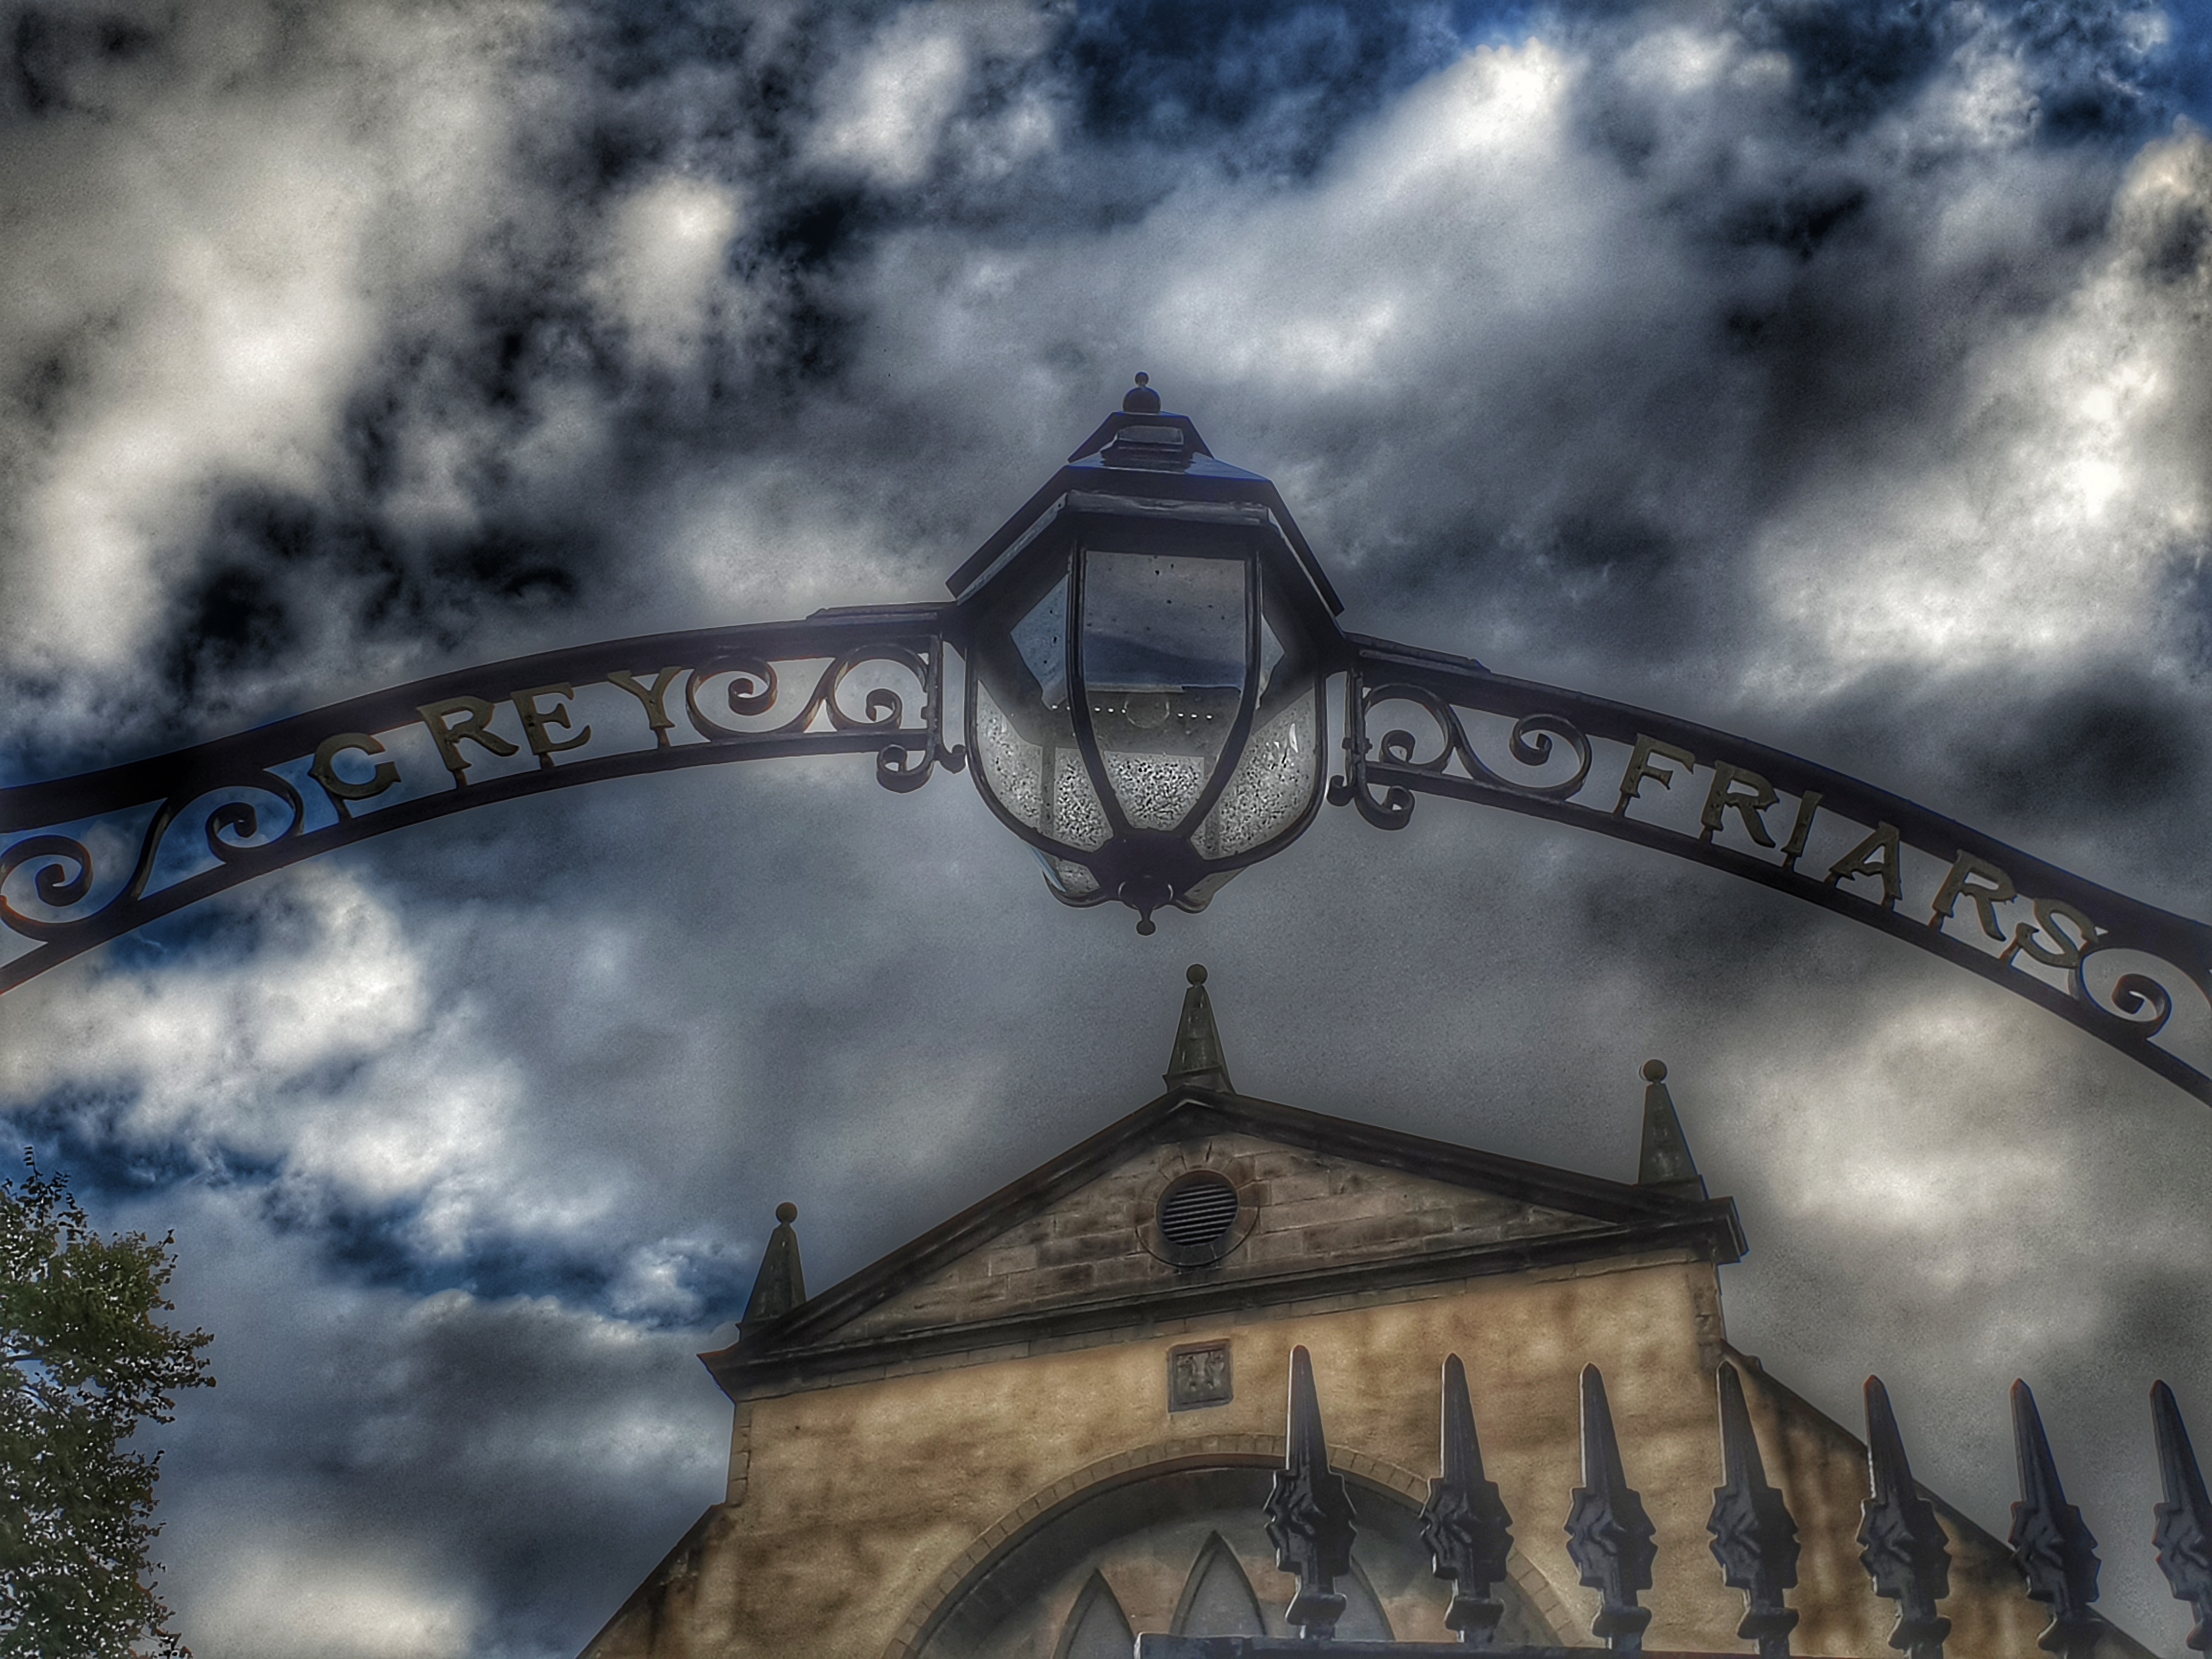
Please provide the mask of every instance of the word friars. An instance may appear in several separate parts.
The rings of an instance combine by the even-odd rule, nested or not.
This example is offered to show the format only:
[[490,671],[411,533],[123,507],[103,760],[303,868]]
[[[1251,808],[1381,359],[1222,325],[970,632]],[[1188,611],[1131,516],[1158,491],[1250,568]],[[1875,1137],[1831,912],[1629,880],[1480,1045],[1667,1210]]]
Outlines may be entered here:
[[[2076,905],[2045,896],[2030,900],[2034,920],[2016,924],[2008,935],[1996,913],[1997,904],[2024,898],[2008,872],[1974,854],[1960,851],[1936,894],[1926,926],[1940,933],[1963,899],[1971,905],[1984,935],[2005,945],[1997,961],[2009,966],[2018,954],[2048,967],[2075,971],[2103,935],[2087,915]],[[1748,837],[1762,848],[1778,847],[1763,814],[1778,805],[1778,792],[1766,777],[1723,760],[1713,763],[1711,781],[1701,813],[1698,842],[1709,844],[1733,811]],[[1903,837],[1898,827],[1884,820],[1830,866],[1821,884],[1833,889],[1861,878],[1880,881],[1880,907],[1893,911],[1904,899]],[[1621,780],[1612,816],[1622,817],[1647,781],[1670,790],[1680,769],[1694,769],[1699,763],[1683,747],[1639,732]],[[1824,796],[1809,788],[1801,794],[1788,838],[1779,847],[1784,873],[1795,873]]]

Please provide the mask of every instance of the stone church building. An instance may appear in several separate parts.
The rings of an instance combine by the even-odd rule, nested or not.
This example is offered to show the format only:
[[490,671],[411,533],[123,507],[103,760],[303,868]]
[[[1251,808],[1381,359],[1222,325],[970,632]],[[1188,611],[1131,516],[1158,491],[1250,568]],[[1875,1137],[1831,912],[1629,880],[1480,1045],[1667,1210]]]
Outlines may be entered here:
[[[1285,1381],[1294,1345],[1309,1350],[1333,1467],[1350,1480],[1358,1531],[1339,1638],[1454,1641],[1417,1518],[1438,1467],[1439,1371],[1449,1354],[1463,1360],[1486,1467],[1515,1522],[1501,1644],[1590,1648],[1598,1595],[1580,1584],[1562,1524],[1580,1474],[1578,1378],[1586,1364],[1602,1372],[1626,1472],[1656,1528],[1650,1649],[1738,1654],[1744,1596],[1723,1585],[1705,1526],[1722,1475],[1716,1375],[1725,1359],[1741,1375],[1765,1467],[1800,1528],[1795,1652],[1885,1656],[1897,1607],[1876,1598],[1857,1557],[1869,1465],[1862,1442],[1728,1345],[1717,1271],[1747,1248],[1734,1203],[1708,1195],[1691,1159],[1659,1063],[1648,1064],[1639,1180],[1623,1184],[1244,1097],[1231,1084],[1200,969],[1193,970],[1162,1096],[829,1290],[805,1293],[792,1206],[782,1206],[735,1345],[702,1358],[735,1407],[727,1487],[584,1651],[592,1659],[1122,1659],[1143,1632],[1280,1637],[1291,1580],[1276,1569],[1261,1507],[1285,1450]],[[1936,1499],[1951,1549],[1948,1653],[1964,1659],[2033,1655],[2049,1610],[2028,1599],[2004,1544]],[[2147,1651],[2110,1631],[2098,1659]]]

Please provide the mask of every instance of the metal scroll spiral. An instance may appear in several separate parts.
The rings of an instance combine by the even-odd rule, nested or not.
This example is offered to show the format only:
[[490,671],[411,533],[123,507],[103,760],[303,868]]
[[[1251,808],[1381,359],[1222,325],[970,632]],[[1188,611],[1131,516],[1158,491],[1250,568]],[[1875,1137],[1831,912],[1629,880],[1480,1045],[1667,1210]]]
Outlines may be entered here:
[[740,719],[757,719],[770,712],[781,692],[775,665],[763,659],[732,656],[709,659],[696,665],[686,678],[684,690],[686,710],[692,726],[700,736],[710,741],[732,742],[761,738],[803,729],[817,711],[824,688],[839,666],[836,660],[827,666],[805,710],[797,719],[772,728],[726,726],[702,708],[699,700],[700,687],[723,672],[732,676],[723,699],[730,714]]
[[1409,821],[1416,799],[1412,792],[1400,785],[1389,785],[1378,797],[1365,777],[1364,740],[1348,736],[1344,742],[1347,751],[1346,776],[1329,780],[1326,795],[1331,805],[1353,805],[1369,823],[1382,830],[1400,830]]
[[2117,977],[2106,996],[2100,998],[2090,987],[2087,974],[2087,963],[2100,949],[2118,948],[2119,941],[2102,937],[2085,946],[2071,976],[2071,990],[2077,1000],[2106,1017],[2134,1039],[2146,1042],[2158,1035],[2166,1026],[2176,1006],[2173,993],[2159,979],[2143,972],[2124,972]]
[[94,857],[87,844],[72,837],[54,833],[30,836],[12,845],[0,857],[0,917],[13,929],[27,937],[47,942],[64,936],[77,924],[72,921],[46,921],[26,915],[6,897],[4,888],[17,870],[32,864],[40,865],[32,878],[33,890],[40,903],[58,910],[80,903],[90,893],[94,879]]
[[263,837],[261,809],[249,800],[229,801],[214,807],[204,823],[204,836],[209,853],[224,863],[238,862],[293,833],[305,822],[306,810],[302,798],[289,782],[275,774],[264,774],[264,780],[251,786],[258,792],[274,796],[287,815],[283,826]]
[[1417,758],[1423,743],[1405,728],[1392,728],[1376,744],[1376,759],[1384,765],[1444,779],[1455,758],[1473,782],[1534,799],[1567,800],[1582,788],[1593,763],[1589,738],[1565,717],[1539,710],[1519,717],[1511,729],[1507,749],[1515,763],[1538,770],[1552,763],[1559,743],[1565,743],[1577,759],[1574,772],[1565,779],[1539,784],[1509,777],[1493,769],[1477,754],[1458,712],[1447,699],[1421,686],[1401,683],[1367,688],[1354,701],[1346,778],[1330,781],[1331,805],[1355,804],[1370,823],[1384,829],[1401,829],[1410,819],[1415,799],[1411,789],[1394,782],[1378,794],[1366,783],[1365,718],[1384,702],[1411,702],[1434,723],[1437,751],[1426,759]]
[[[27,836],[0,853],[0,920],[17,933],[44,943],[63,939],[85,924],[86,916],[52,919],[30,916],[8,898],[4,889],[18,870],[36,866],[31,888],[40,904],[58,911],[81,904],[90,896],[98,876],[95,854],[84,841],[57,832]],[[251,783],[230,787],[264,799],[223,800],[210,809],[198,830],[208,854],[223,864],[248,863],[270,846],[298,834],[306,820],[306,806],[295,787],[277,774],[264,772]],[[167,836],[190,816],[204,794],[167,802],[139,834],[131,875],[115,896],[100,908],[141,897]],[[264,830],[264,824],[272,807],[283,815],[277,828]]]
[[[940,740],[941,661],[900,645],[872,645],[830,659],[819,672],[797,714],[773,726],[738,727],[724,725],[700,706],[699,688],[725,672],[732,676],[723,699],[732,716],[757,720],[775,708],[781,690],[776,664],[763,658],[732,656],[702,662],[686,679],[684,694],[688,714],[695,731],[712,743],[742,743],[803,733],[823,714],[836,732],[881,731],[918,738],[921,741],[889,743],[877,756],[878,781],[897,793],[908,793],[925,784],[938,763],[957,772],[965,764],[964,750],[946,748]],[[921,727],[908,726],[908,698],[896,688],[877,684],[865,690],[858,714],[848,707],[846,683],[863,665],[891,662],[913,675],[924,691]]]

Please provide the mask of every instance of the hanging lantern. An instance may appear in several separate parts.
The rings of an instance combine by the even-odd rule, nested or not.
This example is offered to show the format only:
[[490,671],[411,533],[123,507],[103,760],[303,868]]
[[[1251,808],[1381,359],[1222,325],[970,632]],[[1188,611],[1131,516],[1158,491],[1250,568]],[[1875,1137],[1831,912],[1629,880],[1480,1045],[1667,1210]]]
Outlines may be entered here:
[[1310,822],[1322,788],[1322,684],[1341,647],[1336,598],[1270,481],[1216,460],[1188,418],[1165,413],[1141,375],[1136,388],[1060,471],[951,578],[969,659],[966,736],[977,785],[990,808],[1037,851],[1054,896],[1074,906],[1118,900],[1139,912],[1139,932],[1153,932],[1152,912],[1167,905],[1197,912],[1237,870],[1279,851]]

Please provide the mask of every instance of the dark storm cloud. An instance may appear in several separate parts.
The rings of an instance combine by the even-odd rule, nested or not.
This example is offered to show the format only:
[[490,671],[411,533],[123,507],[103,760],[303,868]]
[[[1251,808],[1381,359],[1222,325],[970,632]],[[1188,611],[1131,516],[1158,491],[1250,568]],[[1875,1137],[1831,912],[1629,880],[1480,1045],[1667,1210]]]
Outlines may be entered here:
[[2102,825],[2148,817],[2170,799],[2188,809],[2200,801],[2203,786],[2202,714],[2173,691],[2122,668],[2087,687],[2057,687],[2038,702],[2009,707],[1969,763],[1982,775],[1988,795],[2010,811],[2037,810],[2089,818]]
[[1327,3],[1281,5],[1242,3],[1195,9],[1157,0],[1129,0],[1079,9],[1054,54],[1069,78],[1085,136],[1107,145],[1208,152],[1237,170],[1311,172],[1350,125],[1371,116],[1382,100],[1452,59],[1478,25],[1495,28],[1525,15],[1526,8],[1387,4],[1351,9]]
[[[2202,20],[2135,6],[1791,3],[1727,6],[351,6],[10,9],[0,359],[4,745],[12,777],[65,772],[465,662],[589,639],[928,595],[1144,367],[1225,457],[1275,476],[1349,600],[1347,623],[1791,744],[2164,903],[2203,914],[2206,296],[2212,159],[2184,115],[2203,96]],[[951,777],[895,799],[852,768],[796,763],[635,781],[422,826],[191,910],[7,998],[0,1103],[119,1224],[179,1228],[185,1316],[218,1331],[216,1394],[190,1403],[165,1482],[170,1595],[203,1656],[572,1653],[718,1490],[720,1397],[688,1355],[736,1312],[775,1200],[798,1200],[811,1284],[829,1284],[1152,1094],[1187,957],[1044,898],[1030,861]],[[1597,839],[1429,800],[1396,836],[1340,811],[1161,939],[1210,963],[1234,1076],[1251,1091],[1615,1176],[1632,1170],[1644,1057],[1663,1054],[1707,1173],[1741,1199],[1758,1254],[1729,1282],[1733,1334],[1842,1417],[1856,1374],[1890,1375],[1932,1481],[1988,1522],[2002,1510],[2002,1382],[2030,1369],[2054,1428],[2103,1446],[2092,1523],[2133,1536],[2142,1446],[2101,1425],[2206,1349],[2202,1317],[2157,1314],[2203,1241],[2172,1170],[2212,1153],[2201,1110],[2043,1015],[1821,913]],[[2171,1648],[2145,1561],[2111,1566],[2113,1606]]]

